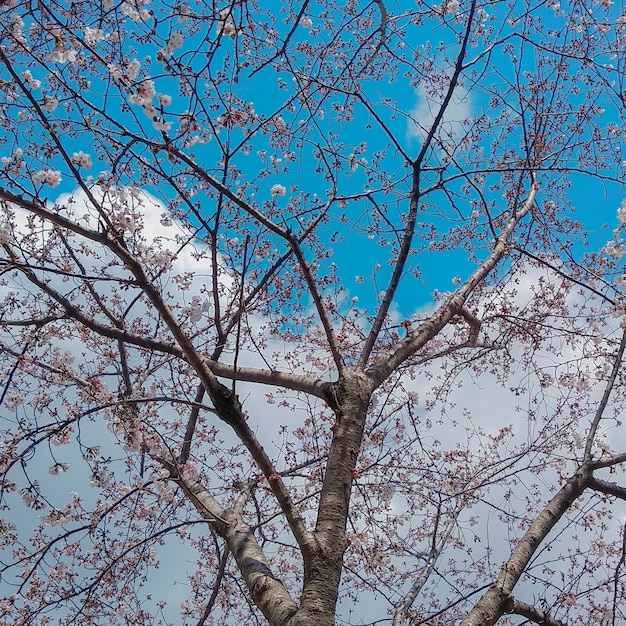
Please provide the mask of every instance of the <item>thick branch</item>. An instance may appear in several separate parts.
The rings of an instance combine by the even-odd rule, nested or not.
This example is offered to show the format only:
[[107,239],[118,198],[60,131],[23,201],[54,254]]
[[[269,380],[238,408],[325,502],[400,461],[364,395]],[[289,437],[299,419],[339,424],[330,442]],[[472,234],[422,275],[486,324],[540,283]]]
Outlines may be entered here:
[[590,488],[605,494],[612,495],[622,500],[626,500],[626,488],[622,487],[615,483],[596,478],[592,476],[589,483]]
[[[50,316],[32,321],[24,320],[13,321],[3,320],[3,324],[16,326],[39,325],[45,322],[60,321],[73,319],[101,336],[124,342],[128,344],[181,358],[186,358],[180,347],[167,341],[135,334],[127,330],[101,323],[85,313],[47,283],[40,281],[28,266],[22,264],[17,268],[34,284],[62,306],[66,314],[58,316]],[[250,367],[238,367],[235,371],[234,366],[214,361],[207,361],[208,366],[215,375],[231,380],[236,379],[240,381],[271,385],[308,393],[319,398],[325,398],[330,383],[291,373]]]
[[591,463],[589,467],[593,470],[605,468],[620,464],[626,462],[626,453],[622,453],[608,458],[602,458],[598,460]]
[[243,416],[242,408],[237,397],[230,389],[220,384],[219,389],[208,389],[218,415],[231,426],[248,450],[267,480],[287,520],[301,551],[306,565],[315,545],[314,536],[307,530],[303,520],[293,503],[288,491],[270,458]]
[[282,583],[272,572],[268,562],[251,529],[243,520],[240,514],[233,509],[225,510],[219,504],[199,482],[180,473],[178,467],[172,460],[157,454],[155,458],[169,470],[171,479],[181,486],[187,497],[202,517],[206,519],[220,536],[225,540],[229,549],[233,555],[254,601],[272,626],[285,626],[298,609],[296,605]]
[[533,555],[564,514],[589,485],[591,475],[587,469],[583,468],[571,478],[567,482],[547,504],[537,516],[523,536],[515,546],[509,558],[501,570],[496,580],[476,604],[459,626],[492,626],[507,610],[513,589],[523,573]]
[[371,382],[360,372],[350,373],[346,373],[329,392],[327,401],[333,408],[337,419],[331,444],[328,453],[326,468],[319,500],[318,511],[314,534],[320,548],[312,556],[310,571],[315,572],[314,577],[305,571],[305,582],[302,595],[302,609],[312,621],[302,623],[333,623],[335,608],[343,564],[343,555],[347,546],[346,529],[353,478],[353,472],[360,449],[367,410],[371,396]]
[[190,455],[192,442],[200,410],[200,403],[202,402],[205,392],[204,388],[201,384],[197,386],[195,401],[197,405],[192,407],[185,431],[183,443],[179,457],[179,462],[184,465],[188,460]]
[[542,626],[566,626],[564,623],[554,619],[548,614],[527,603],[518,600],[512,597],[508,598],[505,613],[520,615]]
[[508,240],[517,225],[529,212],[534,203],[538,187],[533,175],[533,180],[525,202],[519,209],[515,211],[502,231],[496,239],[494,247],[488,256],[457,291],[452,294],[434,313],[414,330],[408,333],[404,339],[388,348],[377,356],[366,371],[377,387],[405,361],[418,351],[429,341],[439,333],[451,319],[462,312],[464,304],[471,293],[488,275],[505,255],[508,249]]
[[208,361],[208,365],[215,375],[223,377],[231,380],[235,378],[240,381],[271,385],[304,392],[320,398],[324,398],[331,383],[313,379],[307,376],[272,370],[268,370],[250,367],[238,367],[236,370],[230,365],[213,361]]
[[477,345],[478,338],[480,333],[481,323],[480,319],[473,314],[465,308],[461,308],[460,314],[466,321],[470,327],[470,333],[468,339],[468,344],[473,346]]

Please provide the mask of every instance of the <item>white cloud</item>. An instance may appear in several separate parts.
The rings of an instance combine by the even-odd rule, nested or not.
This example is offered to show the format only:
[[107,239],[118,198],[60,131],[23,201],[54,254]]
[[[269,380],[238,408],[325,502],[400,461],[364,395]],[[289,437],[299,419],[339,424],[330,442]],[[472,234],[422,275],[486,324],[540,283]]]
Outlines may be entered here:
[[[427,136],[438,114],[444,99],[441,95],[428,94],[425,85],[420,85],[415,89],[417,101],[409,113],[410,116],[407,129],[408,138],[418,138],[423,141]],[[455,90],[453,97],[447,107],[436,136],[443,141],[462,135],[464,131],[465,121],[472,117],[472,103],[470,94],[465,88],[458,86]]]
[[[423,406],[439,376],[445,374],[440,360],[422,366],[414,379],[407,377],[402,381],[407,391],[414,391],[421,402],[417,402],[419,435],[413,447],[436,440],[442,443],[433,447],[433,453],[468,451],[467,462],[459,455],[450,458],[464,471],[463,463],[473,463],[479,478],[486,470],[486,453],[480,452],[500,430],[512,426],[512,434],[503,433],[503,454],[516,445],[539,438],[541,428],[550,434],[548,427],[554,415],[553,406],[559,402],[558,388],[541,391],[532,373],[520,367],[504,384],[487,368],[473,372],[468,365],[458,377],[450,377],[443,397],[448,400],[448,412],[439,414],[440,401],[430,413]],[[160,220],[166,210],[163,204],[144,191],[133,194],[114,215],[133,233],[132,219],[142,223],[141,235],[147,247],[156,240],[164,248],[179,252],[171,270],[178,274],[184,270],[200,274],[194,287],[202,283],[210,270],[204,244],[197,242],[178,251],[177,235],[193,240],[190,232],[177,223],[167,226]],[[295,441],[290,433],[306,416],[321,414],[319,406],[301,401],[301,406],[291,410],[290,406],[267,405],[264,394],[269,390],[252,384],[238,383],[237,390],[250,414],[250,423],[280,468],[289,464],[290,444]],[[502,479],[502,486],[492,488],[488,494],[489,506],[478,503],[462,515],[480,517],[480,523],[471,532],[481,540],[472,542],[473,555],[479,555],[481,544],[496,551],[495,561],[506,557],[513,526],[490,521],[491,506],[507,507],[509,485],[519,499],[526,496],[525,480],[530,485],[536,478],[532,459],[522,459],[519,483]],[[515,309],[523,309],[536,294],[534,289],[549,272],[536,270],[523,274],[509,293],[499,293],[492,308],[499,309],[504,299]],[[584,343],[555,345],[556,354],[550,350],[535,353],[536,365],[556,363],[555,369],[567,368],[567,364],[586,360],[584,349],[590,341],[586,338]],[[471,107],[468,99],[462,98],[448,109],[443,130],[447,133],[460,132]],[[426,131],[436,115],[436,103],[423,94],[412,114],[422,121],[423,129],[413,128],[413,137]],[[72,193],[72,213],[92,226],[97,226],[98,218],[83,192]],[[191,561],[194,555],[185,553],[175,537],[160,553],[163,562],[171,564],[172,554],[182,560],[173,568],[184,576],[183,555]],[[386,485],[390,509],[384,515],[403,513],[405,508],[401,497],[394,494],[392,485]],[[285,355],[292,347],[270,338],[265,352]],[[261,356],[248,352],[241,355],[240,364],[263,366]],[[70,469],[66,479],[76,475],[79,458],[57,455],[62,462],[69,461]],[[441,560],[464,557],[463,549],[451,547]],[[163,580],[151,578],[152,590],[171,584],[166,575]],[[228,428],[220,428],[220,437],[230,445],[235,443]],[[406,533],[419,517],[415,516],[399,527],[399,533]],[[261,332],[261,320],[254,317],[247,321],[255,331]],[[490,459],[492,466],[508,464],[507,457]],[[58,205],[67,205],[71,195],[66,194],[57,200]],[[359,484],[367,486],[370,478],[366,471]],[[547,491],[536,501],[540,507],[548,497]],[[184,593],[179,592],[177,599],[169,598],[171,605],[184,598]],[[319,421],[319,429],[330,428],[331,422]],[[541,401],[539,410],[534,409],[533,396]],[[520,397],[516,389],[524,387],[526,393]],[[529,408],[539,415],[531,420]],[[46,458],[45,472],[53,461]],[[190,289],[191,302],[197,290]],[[171,300],[181,297],[175,290]],[[280,425],[289,425],[284,434]],[[300,368],[315,365],[299,363]],[[522,362],[516,353],[513,360]],[[499,353],[494,353],[493,360],[499,358]],[[417,551],[423,544],[412,546]]]
[[[164,203],[143,189],[127,187],[111,187],[105,190],[96,183],[89,190],[98,207],[82,189],[60,194],[56,200],[50,203],[61,215],[95,231],[101,231],[103,221],[98,211],[100,204],[112,227],[124,232],[124,237],[132,243],[131,249],[148,267],[160,265],[168,268],[172,275],[190,272],[194,274],[193,284],[198,287],[211,280],[211,254],[208,245],[197,239],[189,227],[172,216]],[[29,213],[17,206],[0,206],[0,239],[15,236],[18,240],[32,229],[28,221]],[[111,260],[113,254],[102,246],[90,242],[88,254],[83,254],[78,247],[74,251],[88,271],[98,272],[106,262]],[[49,224],[42,223],[38,226],[35,232],[39,242],[35,247],[43,248],[52,230]],[[232,277],[226,268],[222,266],[219,271],[220,283],[224,289],[229,290],[233,283]],[[188,292],[194,293],[194,285]]]

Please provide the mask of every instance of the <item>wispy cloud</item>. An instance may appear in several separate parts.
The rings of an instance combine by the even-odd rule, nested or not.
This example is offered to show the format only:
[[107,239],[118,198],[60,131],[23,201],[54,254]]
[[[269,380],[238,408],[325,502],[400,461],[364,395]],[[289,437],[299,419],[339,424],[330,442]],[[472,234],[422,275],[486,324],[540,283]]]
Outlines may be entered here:
[[[444,97],[439,94],[435,95],[428,93],[425,86],[421,85],[415,89],[417,101],[409,113],[407,136],[412,139],[417,138],[423,141],[430,131],[443,103]],[[465,122],[473,116],[471,96],[465,88],[458,86],[452,98],[445,111],[442,121],[436,134],[437,138],[446,141],[463,134]]]

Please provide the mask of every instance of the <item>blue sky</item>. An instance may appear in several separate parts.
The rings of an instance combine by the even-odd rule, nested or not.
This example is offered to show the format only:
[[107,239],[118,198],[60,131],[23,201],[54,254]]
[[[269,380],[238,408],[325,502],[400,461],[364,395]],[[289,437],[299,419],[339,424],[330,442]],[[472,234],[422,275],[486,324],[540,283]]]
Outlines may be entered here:
[[[411,119],[420,118],[427,130],[429,120],[422,117],[435,114],[438,100],[426,96],[418,75],[429,67],[444,74],[450,73],[457,47],[455,32],[462,32],[453,12],[427,23],[433,30],[406,22],[404,42],[393,32],[387,44],[407,59],[379,80],[363,80],[359,88],[396,139],[386,137],[372,117],[357,101],[349,120],[340,110],[346,96],[334,95],[317,108],[307,109],[295,100],[292,108],[283,108],[294,92],[294,78],[288,72],[267,67],[251,76],[247,65],[254,52],[240,49],[242,37],[216,37],[208,53],[211,62],[237,74],[237,80],[226,88],[220,87],[222,107],[212,112],[216,126],[209,130],[210,141],[187,147],[188,153],[211,169],[219,156],[218,144],[238,145],[243,136],[236,123],[223,123],[227,103],[240,113],[253,110],[259,117],[259,128],[276,128],[270,117],[278,115],[294,130],[296,139],[283,146],[261,131],[231,157],[241,173],[232,181],[233,187],[243,181],[254,185],[260,168],[274,169],[274,173],[258,181],[258,188],[244,190],[242,194],[256,202],[272,201],[270,189],[273,183],[287,186],[287,196],[275,198],[276,207],[284,208],[294,195],[303,194],[303,202],[315,205],[315,198],[324,202],[328,186],[314,170],[327,150],[321,143],[324,133],[337,133],[333,143],[343,157],[338,169],[339,194],[349,196],[377,187],[376,170],[384,170],[399,182],[387,210],[392,223],[407,208],[408,172],[392,141],[414,158],[420,151],[424,131],[416,131]],[[388,275],[389,248],[379,246],[379,235],[366,232],[374,211],[372,202],[365,198],[331,209],[335,217],[344,212],[348,220],[328,229],[334,255],[322,264],[337,263],[349,294],[358,295],[361,306],[372,306]],[[433,290],[450,290],[452,278],[470,272],[474,264],[467,262],[467,252],[459,249],[435,252],[422,250],[414,259],[420,266],[420,279],[405,281],[398,291],[398,306],[407,312],[430,301]],[[602,246],[608,233],[597,229],[608,223],[610,231],[620,198],[618,186],[581,175],[570,175],[570,197],[575,200],[576,218],[585,221],[592,249]],[[157,92],[171,96],[173,102],[162,108],[153,97],[156,118],[172,124],[168,132],[174,138],[181,127],[179,115],[189,108],[189,98],[178,94],[178,84],[166,74],[153,44],[134,39],[129,59],[138,59],[137,80],[151,75]],[[90,76],[91,86],[87,97],[97,106],[103,106],[105,89],[109,94],[106,111],[130,130],[137,130],[159,139],[159,133],[137,103],[125,108],[107,72]],[[207,54],[198,47],[205,33],[187,33],[185,20],[175,19],[161,23],[157,30],[171,65],[188,64],[195,69],[207,63]],[[473,120],[488,110],[487,93],[474,89],[467,79],[459,88],[443,126],[460,139]],[[565,27],[568,6],[535,10],[547,26],[554,29],[555,41],[572,42],[577,34]],[[326,36],[317,5],[311,5],[311,25],[294,30],[290,46],[305,43],[321,44]],[[503,40],[516,32],[515,9],[507,15],[504,7],[497,3],[483,8],[485,25],[495,16],[497,37]],[[480,79],[494,89],[503,88],[512,70],[509,56],[498,51],[490,60],[493,65]],[[441,193],[425,199],[425,219],[445,234],[450,206],[440,209],[447,213],[442,221],[433,214],[450,201]],[[64,138],[68,152],[98,145],[84,133]],[[149,33],[149,22],[127,20],[126,25],[138,34]],[[618,115],[610,102],[598,102],[606,109],[600,127]],[[315,72],[317,65],[296,54],[293,58],[305,72]],[[416,6],[411,2],[388,8],[392,17]],[[470,211],[469,203],[458,195],[456,205],[466,218]],[[76,184],[66,175],[56,191],[70,191]],[[597,89],[593,83],[571,99],[570,105]],[[532,70],[537,62],[528,54],[522,57],[522,69]],[[94,155],[90,176],[96,179],[102,168]],[[71,76],[71,62],[56,64],[56,70]],[[436,167],[441,160],[435,147],[427,165]],[[279,36],[287,34],[288,25],[278,21],[275,26]],[[345,158],[353,152],[356,170],[352,172]],[[147,185],[147,189],[158,197],[164,190]],[[297,131],[301,120],[307,121],[304,134]],[[374,20],[379,16],[375,4],[369,8]],[[369,196],[380,205],[384,193]],[[365,277],[361,287],[353,281],[355,276]],[[132,71],[118,62],[119,72]],[[232,14],[235,22],[243,17],[236,11]],[[64,115],[60,106],[51,116]],[[211,90],[209,81],[198,87]],[[55,191],[44,189],[51,200]],[[298,228],[293,218],[285,223]],[[418,232],[415,243],[419,248],[421,238]],[[468,58],[479,51],[471,47]],[[350,225],[356,218],[359,230]],[[277,145],[268,147],[268,138]],[[171,38],[179,32],[185,36]]]

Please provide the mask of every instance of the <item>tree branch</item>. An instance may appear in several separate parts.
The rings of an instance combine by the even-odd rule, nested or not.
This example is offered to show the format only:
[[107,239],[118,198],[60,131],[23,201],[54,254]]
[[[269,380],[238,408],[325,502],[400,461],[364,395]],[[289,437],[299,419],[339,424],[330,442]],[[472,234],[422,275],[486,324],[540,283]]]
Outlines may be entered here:
[[533,555],[564,514],[589,485],[591,475],[589,470],[584,467],[572,476],[566,483],[546,505],[530,525],[528,529],[516,544],[496,580],[463,620],[459,626],[493,626],[506,611],[513,589],[523,573]]
[[531,605],[516,599],[511,596],[508,599],[506,604],[505,613],[520,615],[542,626],[566,626],[564,623],[552,618],[549,614],[542,611]]
[[268,562],[251,529],[243,520],[240,514],[233,509],[223,509],[204,487],[196,480],[180,472],[178,464],[167,455],[153,451],[151,455],[170,472],[170,478],[181,487],[200,515],[208,521],[215,530],[226,542],[236,562],[255,603],[273,626],[285,626],[297,610],[297,606],[280,580],[273,574]]
[[616,354],[613,360],[613,365],[611,373],[604,390],[603,395],[598,406],[587,437],[584,453],[584,463],[588,465],[592,462],[591,453],[598,427],[608,403],[609,398],[612,392],[620,369],[621,369],[623,356],[626,349],[626,327],[623,332],[620,344]]
[[433,544],[429,553],[427,553],[427,561],[409,590],[405,595],[401,602],[396,608],[391,626],[403,626],[407,617],[408,611],[413,604],[417,596],[423,588],[435,568],[438,558],[445,546],[456,523],[459,514],[464,507],[463,501],[460,498],[446,526],[438,540],[434,538]]
[[[269,481],[270,486],[290,525],[305,558],[310,552],[313,541],[294,505],[285,486],[280,478],[271,480],[270,477],[278,476],[275,468],[262,446],[247,423],[237,396],[218,380],[208,361],[195,348],[190,337],[183,330],[169,307],[163,300],[158,290],[146,275],[140,263],[118,239],[101,234],[97,240],[111,250],[124,264],[136,279],[137,285],[150,300],[174,337],[177,343],[168,350],[172,354],[185,359],[194,369],[213,403],[217,416],[231,426],[249,451],[263,473]],[[127,333],[119,329],[101,324],[84,313],[64,296],[57,292],[47,283],[39,279],[30,267],[20,266],[19,270],[45,293],[61,304],[69,315],[87,327],[102,335],[126,341]],[[54,223],[60,220],[63,226],[72,229],[75,223],[36,205],[37,213]],[[140,345],[149,345],[152,341],[147,342],[143,336],[136,336],[136,341],[129,341]],[[241,381],[241,368],[236,371],[232,367],[228,370]],[[95,240],[98,233],[88,232]],[[78,225],[79,230],[87,230]]]
[[286,241],[293,251],[298,261],[299,266],[317,310],[318,315],[325,331],[331,353],[338,371],[343,370],[343,364],[334,331],[315,281],[303,253],[297,237],[288,230],[279,226],[257,209],[248,203],[200,166],[196,162],[183,152],[167,144],[160,147],[175,155],[190,167],[200,178],[204,180],[251,216],[266,228]]
[[431,128],[417,157],[413,164],[412,184],[408,214],[403,232],[402,240],[396,261],[382,302],[379,307],[370,331],[361,352],[357,366],[361,371],[365,368],[395,296],[396,291],[405,268],[412,244],[420,198],[421,166],[426,153],[451,101],[461,75],[467,45],[472,29],[473,16],[475,9],[475,2],[472,2],[467,20],[466,30],[464,36],[446,94],[436,115]]
[[462,312],[466,300],[473,291],[486,277],[506,254],[508,249],[508,240],[517,225],[529,212],[535,201],[538,185],[531,172],[531,186],[525,201],[519,210],[515,210],[505,227],[496,239],[494,247],[490,254],[457,290],[428,318],[402,340],[383,351],[375,358],[366,371],[377,387],[398,367],[419,350],[442,330],[451,319]]
[[622,500],[626,500],[626,488],[620,486],[616,483],[611,482],[596,478],[595,476],[591,476],[589,484],[590,488],[605,494],[612,495]]
[[145,274],[143,267],[127,249],[116,239],[107,239],[106,244],[123,262],[135,277],[139,286],[150,300],[164,321],[180,347],[186,360],[194,369],[211,399],[219,418],[231,426],[268,480],[271,488],[287,519],[305,559],[310,552],[313,541],[311,534],[306,530],[304,522],[291,501],[289,494],[280,477],[272,479],[277,473],[273,464],[255,435],[248,425],[238,398],[234,393],[219,381],[206,360],[195,348],[189,336],[183,331],[168,305],[163,300],[161,295]]

